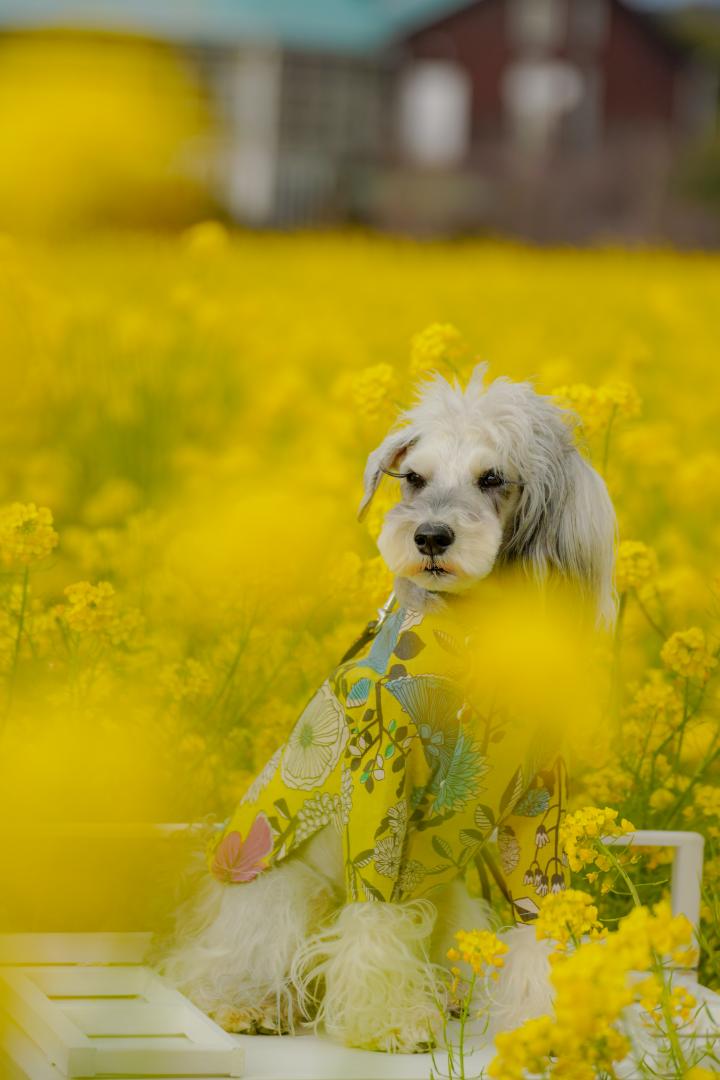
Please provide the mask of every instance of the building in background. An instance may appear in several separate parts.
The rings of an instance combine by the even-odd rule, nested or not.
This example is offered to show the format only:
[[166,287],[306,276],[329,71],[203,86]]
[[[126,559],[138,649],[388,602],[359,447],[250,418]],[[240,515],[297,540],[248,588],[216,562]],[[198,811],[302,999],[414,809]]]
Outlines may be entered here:
[[0,0],[0,32],[13,33],[57,27],[141,35],[173,44],[192,65],[217,119],[218,135],[204,163],[219,202],[233,220],[268,227],[353,220],[423,233],[502,232],[544,241],[665,238],[688,243],[720,242],[718,221],[679,194],[677,178],[685,156],[698,142],[711,136],[717,124],[718,90],[716,70],[673,35],[653,11],[628,0],[313,0],[82,0],[71,4],[50,0]]

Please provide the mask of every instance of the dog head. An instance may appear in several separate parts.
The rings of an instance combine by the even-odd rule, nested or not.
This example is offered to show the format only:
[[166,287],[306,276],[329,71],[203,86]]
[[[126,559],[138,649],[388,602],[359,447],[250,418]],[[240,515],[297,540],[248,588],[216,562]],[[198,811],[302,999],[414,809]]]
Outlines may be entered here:
[[485,364],[476,368],[465,391],[438,375],[423,387],[416,405],[401,416],[399,424],[369,456],[365,472],[365,490],[359,513],[362,518],[384,473],[401,478],[402,500],[387,513],[378,542],[381,554],[395,576],[432,593],[458,592],[487,576],[497,565],[518,563],[541,581],[552,572],[574,581],[594,597],[600,620],[611,624],[615,610],[613,579],[615,515],[603,480],[575,448],[572,416],[527,384],[500,378],[484,386]]

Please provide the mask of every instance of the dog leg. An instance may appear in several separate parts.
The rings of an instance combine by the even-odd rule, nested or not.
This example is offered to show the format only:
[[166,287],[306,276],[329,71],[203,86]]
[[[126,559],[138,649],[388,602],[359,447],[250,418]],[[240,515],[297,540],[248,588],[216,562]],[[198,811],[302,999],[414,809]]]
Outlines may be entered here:
[[497,983],[493,983],[488,993],[492,1033],[513,1030],[529,1019],[553,1012],[553,1003],[549,957],[553,947],[549,941],[537,941],[533,925],[519,925],[499,934],[500,938],[510,947]]
[[155,963],[156,970],[229,1031],[251,1033],[278,1033],[292,1029],[296,1013],[294,996],[288,979],[292,960],[299,947],[336,903],[336,887],[329,875],[318,868],[325,854],[317,851],[313,861],[311,840],[304,854],[309,852],[311,863],[296,856],[245,884],[224,885],[205,873],[199,892],[179,915],[174,944]]
[[456,946],[455,935],[458,930],[495,929],[497,920],[490,905],[484,900],[470,895],[463,879],[457,878],[432,894],[432,899],[437,908],[437,920],[433,931],[430,957],[432,962],[445,967],[450,966],[447,956],[448,950]]
[[316,1022],[322,1024],[329,1035],[355,1047],[392,1052],[421,1052],[432,1046],[439,1023],[443,986],[428,956],[436,909],[428,900],[418,900],[403,904],[370,901],[350,904],[343,908],[330,926],[312,937],[296,955],[292,974],[301,1002],[312,1003],[317,1009]]

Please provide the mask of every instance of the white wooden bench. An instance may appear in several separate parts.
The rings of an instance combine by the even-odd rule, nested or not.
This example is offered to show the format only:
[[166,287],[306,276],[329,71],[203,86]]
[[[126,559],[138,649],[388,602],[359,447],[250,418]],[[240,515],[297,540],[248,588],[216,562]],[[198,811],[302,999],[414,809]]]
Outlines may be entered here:
[[[24,933],[0,933],[0,1080],[68,1080],[72,1078],[133,1078],[137,1080],[188,1078],[207,1080],[244,1076],[249,1080],[428,1080],[433,1063],[430,1055],[387,1055],[347,1049],[309,1033],[290,1038],[229,1036],[185,998],[158,978],[144,963],[152,935],[150,931]],[[699,920],[703,838],[692,832],[641,832],[614,842],[642,846],[675,848],[671,887],[673,911],[684,913],[694,926]],[[55,825],[29,826],[29,832],[67,842],[118,839],[143,842],[187,834],[193,827],[182,825]],[[682,973],[683,982],[713,1010],[720,1009],[720,998],[698,984],[694,970]],[[492,1058],[492,1050],[486,1046],[473,1054],[471,1073],[476,1073]],[[436,1055],[440,1074],[445,1066],[445,1055]]]

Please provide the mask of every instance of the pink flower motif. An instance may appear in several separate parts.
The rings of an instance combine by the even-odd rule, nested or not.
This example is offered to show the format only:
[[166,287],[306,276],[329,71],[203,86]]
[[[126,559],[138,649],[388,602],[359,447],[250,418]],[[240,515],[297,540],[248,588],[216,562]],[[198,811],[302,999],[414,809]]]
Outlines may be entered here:
[[239,831],[232,831],[223,838],[216,849],[211,869],[214,876],[224,884],[250,882],[267,867],[266,857],[270,855],[273,847],[273,837],[270,825],[264,814],[258,813],[244,842]]

